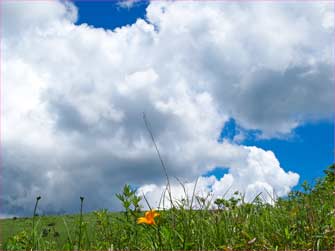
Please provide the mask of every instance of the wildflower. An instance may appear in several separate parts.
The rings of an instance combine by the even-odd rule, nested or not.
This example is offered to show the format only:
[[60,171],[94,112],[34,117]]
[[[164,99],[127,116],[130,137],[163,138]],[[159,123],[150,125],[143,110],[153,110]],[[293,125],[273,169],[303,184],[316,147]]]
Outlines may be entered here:
[[138,218],[137,222],[138,224],[142,224],[142,223],[150,225],[154,225],[156,224],[154,218],[160,216],[160,214],[156,212],[154,211],[156,210],[150,210],[145,213],[145,217],[142,217]]

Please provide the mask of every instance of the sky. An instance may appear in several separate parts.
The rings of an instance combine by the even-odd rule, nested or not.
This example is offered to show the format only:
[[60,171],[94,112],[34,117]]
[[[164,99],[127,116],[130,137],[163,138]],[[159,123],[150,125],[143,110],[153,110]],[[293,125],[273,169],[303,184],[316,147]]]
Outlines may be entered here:
[[305,180],[312,182],[323,175],[323,169],[333,163],[334,149],[334,7],[332,1],[308,2],[256,2],[128,1],[118,2],[4,1],[2,5],[2,111],[2,172],[1,215],[29,215],[36,196],[41,195],[40,214],[74,213],[78,210],[79,196],[85,196],[85,211],[101,208],[120,210],[120,205],[115,196],[126,182],[137,188],[139,195],[145,195],[152,206],[156,208],[167,182],[142,117],[145,112],[171,179],[171,188],[174,199],[180,199],[186,194],[179,182],[183,183],[188,197],[194,190],[199,196],[229,197],[237,190],[245,194],[250,202],[259,192],[270,204],[274,196],[285,196]]

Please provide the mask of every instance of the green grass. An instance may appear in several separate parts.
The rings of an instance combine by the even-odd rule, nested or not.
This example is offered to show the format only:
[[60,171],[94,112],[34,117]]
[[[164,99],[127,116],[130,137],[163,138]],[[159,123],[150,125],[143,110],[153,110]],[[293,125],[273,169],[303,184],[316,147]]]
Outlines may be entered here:
[[[73,231],[77,222],[79,218],[79,214],[77,215],[49,216],[45,216],[37,217],[36,224],[36,228],[42,232],[42,235],[45,228],[48,232],[48,236],[43,238],[44,240],[51,241],[55,241],[58,243],[67,243],[67,229],[64,223],[64,219],[70,231],[74,232]],[[0,224],[1,234],[2,243],[6,243],[10,237],[14,236],[25,230],[29,233],[32,228],[32,218],[13,218],[11,219],[6,219],[0,220]],[[95,220],[95,216],[91,213],[84,215],[84,221],[93,223]],[[56,231],[59,234],[55,234]]]
[[[0,249],[9,250],[73,250],[78,249],[80,239],[80,250],[106,250],[110,249],[119,250],[333,250],[334,244],[334,165],[325,170],[326,175],[316,181],[314,187],[304,184],[304,191],[292,191],[287,198],[280,199],[272,206],[263,202],[257,197],[253,203],[243,203],[243,197],[239,194],[229,200],[220,199],[215,201],[216,209],[210,209],[209,200],[205,198],[193,197],[194,202],[199,203],[200,207],[196,210],[190,208],[190,201],[186,200],[179,201],[169,210],[162,210],[154,225],[137,224],[138,217],[143,216],[139,203],[141,199],[126,185],[122,193],[117,195],[123,206],[125,212],[115,213],[102,210],[83,215],[82,222],[79,215],[49,216],[35,217],[35,226],[32,230],[32,218],[5,219],[0,221],[2,241]],[[35,246],[32,240],[35,232]]]

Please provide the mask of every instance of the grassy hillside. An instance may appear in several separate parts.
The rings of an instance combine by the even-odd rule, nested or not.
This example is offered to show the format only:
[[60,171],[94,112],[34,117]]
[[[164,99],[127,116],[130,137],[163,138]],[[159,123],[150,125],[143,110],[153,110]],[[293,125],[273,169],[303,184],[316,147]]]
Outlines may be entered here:
[[334,164],[325,170],[325,176],[316,181],[314,187],[304,184],[303,191],[292,191],[287,198],[281,198],[272,206],[264,203],[257,197],[253,204],[243,202],[243,196],[237,193],[235,198],[228,200],[219,199],[215,201],[216,209],[210,209],[208,200],[197,197],[193,198],[202,206],[197,210],[190,210],[190,201],[185,200],[175,203],[175,208],[162,211],[152,220],[149,216],[142,219],[143,224],[138,224],[138,218],[145,216],[138,204],[140,199],[127,185],[122,193],[117,196],[120,200],[124,208],[124,213],[110,213],[106,209],[82,215],[51,216],[35,217],[34,229],[32,226],[33,218],[6,219],[0,221],[2,241],[0,249],[11,250],[28,250],[32,249],[47,250],[72,250],[76,249],[97,250],[117,249],[140,250],[270,250],[333,250],[334,244]]

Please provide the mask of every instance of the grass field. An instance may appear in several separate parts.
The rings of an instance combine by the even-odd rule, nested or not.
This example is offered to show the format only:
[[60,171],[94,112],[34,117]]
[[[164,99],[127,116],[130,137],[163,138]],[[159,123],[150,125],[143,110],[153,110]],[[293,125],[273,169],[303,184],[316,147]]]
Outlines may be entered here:
[[229,200],[219,199],[215,201],[215,210],[211,207],[207,198],[193,197],[199,206],[196,210],[192,208],[188,200],[179,201],[174,203],[174,207],[168,210],[162,210],[145,216],[139,205],[140,198],[128,186],[117,196],[124,208],[124,212],[114,213],[105,210],[101,210],[86,214],[55,216],[37,216],[33,218],[15,218],[1,220],[1,249],[8,250],[140,250],[333,250],[334,244],[334,165],[325,170],[325,176],[317,180],[313,188],[307,184],[303,185],[304,191],[292,191],[287,198],[279,199],[274,205],[264,204],[258,196],[253,203],[243,203],[243,196],[239,194]]

